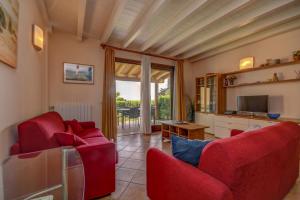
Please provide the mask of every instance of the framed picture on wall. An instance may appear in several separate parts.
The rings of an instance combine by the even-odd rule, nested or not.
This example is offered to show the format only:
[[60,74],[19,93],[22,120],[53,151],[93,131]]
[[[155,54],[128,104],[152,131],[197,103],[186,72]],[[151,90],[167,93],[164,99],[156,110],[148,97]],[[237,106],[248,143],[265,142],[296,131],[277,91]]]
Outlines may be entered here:
[[68,83],[87,84],[94,84],[94,67],[93,65],[89,65],[72,63],[64,63],[64,83]]
[[19,7],[18,0],[1,0],[0,3],[0,61],[13,68],[16,68],[17,56],[17,41],[18,17]]

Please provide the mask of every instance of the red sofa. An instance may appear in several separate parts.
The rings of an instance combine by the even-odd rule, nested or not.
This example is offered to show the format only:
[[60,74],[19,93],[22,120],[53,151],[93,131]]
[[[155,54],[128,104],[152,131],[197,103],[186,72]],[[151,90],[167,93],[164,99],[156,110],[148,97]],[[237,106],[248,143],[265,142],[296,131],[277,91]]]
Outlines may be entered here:
[[[81,127],[84,129],[78,136],[84,140],[87,144],[76,146],[76,148],[80,154],[84,165],[85,179],[85,200],[107,195],[115,191],[115,174],[116,152],[115,144],[104,137],[100,130],[95,128],[95,122],[80,122]],[[56,112],[49,112],[21,123],[18,127],[18,133],[19,139],[17,143],[12,146],[11,150],[11,154],[18,154],[38,151],[61,146],[53,135],[58,132],[65,132],[66,130],[63,118]]]
[[243,133],[230,138],[216,140],[206,146],[202,154],[198,168],[185,163],[154,148],[149,150],[147,154],[147,191],[148,195],[151,200],[180,200],[184,199],[195,200],[282,200],[294,184],[299,174],[299,160],[300,126],[291,122],[283,122],[275,125]]

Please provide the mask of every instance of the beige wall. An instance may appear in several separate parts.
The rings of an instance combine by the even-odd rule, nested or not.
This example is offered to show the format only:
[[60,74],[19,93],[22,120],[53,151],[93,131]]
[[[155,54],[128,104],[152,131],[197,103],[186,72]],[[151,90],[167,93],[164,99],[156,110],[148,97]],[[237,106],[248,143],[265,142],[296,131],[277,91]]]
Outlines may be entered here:
[[[45,72],[45,51],[37,52],[33,47],[31,41],[31,34],[32,24],[36,24],[43,27],[39,11],[34,0],[29,0],[25,1],[20,1],[18,36],[18,45],[17,68],[13,69],[0,62],[0,65],[0,125],[0,159],[1,163],[5,158],[7,158],[10,146],[16,141],[16,129],[15,125],[22,120],[32,117],[41,113],[43,109],[43,96],[46,96],[43,87],[45,87],[43,80]],[[2,199],[2,181],[0,181],[0,199]]]
[[[87,103],[92,105],[94,109],[93,116],[93,120],[97,122],[97,126],[101,128],[101,109],[103,89],[104,57],[104,50],[100,47],[100,43],[98,40],[88,39],[82,41],[78,41],[76,37],[66,33],[56,31],[49,36],[49,77],[49,105],[52,106],[56,104],[67,103]],[[80,63],[94,65],[95,67],[95,85],[73,84],[63,84],[63,62]],[[116,51],[115,56],[117,57],[137,60],[141,60],[141,55],[120,51]],[[175,63],[169,60],[156,58],[152,58],[152,62],[170,65],[174,65]]]
[[[100,113],[101,111],[102,90],[104,67],[104,53],[103,49],[99,47],[99,41],[91,39],[79,41],[75,36],[57,31],[49,36],[49,85],[49,105],[51,106],[63,103],[85,103],[93,105],[93,118],[99,127],[100,123],[101,117]],[[94,65],[94,85],[76,84],[67,84],[63,83],[63,63],[66,62]]]
[[[292,59],[292,52],[300,48],[299,44],[300,32],[299,29],[290,32],[269,38],[249,45],[232,50],[198,62],[192,63],[191,64],[190,70],[193,75],[192,78],[208,73],[223,73],[238,70],[239,60],[244,57],[251,56],[255,56],[255,68],[266,61],[265,60],[269,58]],[[263,94],[270,95],[270,112],[280,112],[284,117],[300,118],[300,110],[298,105],[298,101],[300,98],[300,82],[276,84],[235,88],[228,89],[227,98],[227,109],[231,109],[236,110],[236,97],[240,95],[258,95]],[[243,82],[247,82],[266,81],[267,79],[272,78],[273,73],[276,72],[284,79],[295,78],[294,70],[296,69],[300,70],[300,64],[292,66],[280,68],[276,68],[243,74],[238,75],[238,81]]]

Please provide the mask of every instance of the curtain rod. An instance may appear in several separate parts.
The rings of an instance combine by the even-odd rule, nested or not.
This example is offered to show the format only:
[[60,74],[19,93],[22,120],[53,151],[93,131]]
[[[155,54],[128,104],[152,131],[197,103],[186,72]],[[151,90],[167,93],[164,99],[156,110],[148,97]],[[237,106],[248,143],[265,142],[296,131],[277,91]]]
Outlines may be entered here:
[[114,46],[106,44],[102,43],[104,44],[101,44],[101,46],[104,50],[105,47],[109,47],[116,50],[124,51],[138,54],[152,56],[152,57],[156,57],[166,59],[175,61],[179,61],[183,60],[178,58],[165,56],[149,53],[135,50],[128,49]]

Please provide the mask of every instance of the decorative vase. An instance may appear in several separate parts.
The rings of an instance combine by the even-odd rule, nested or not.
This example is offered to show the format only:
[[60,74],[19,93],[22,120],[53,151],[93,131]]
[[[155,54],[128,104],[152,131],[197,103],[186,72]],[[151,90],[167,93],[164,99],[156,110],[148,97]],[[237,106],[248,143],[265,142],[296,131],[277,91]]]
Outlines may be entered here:
[[300,70],[295,70],[296,78],[299,79],[300,79]]
[[275,81],[279,81],[279,79],[277,73],[274,73],[273,75],[273,79],[271,80]]
[[228,86],[228,79],[226,77],[224,80],[224,86]]

